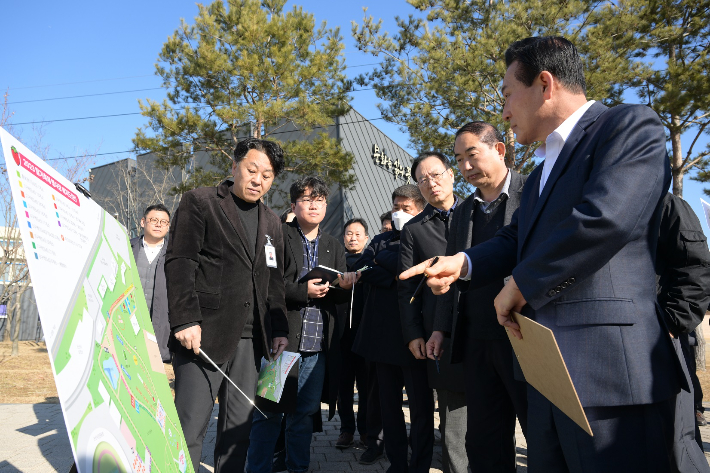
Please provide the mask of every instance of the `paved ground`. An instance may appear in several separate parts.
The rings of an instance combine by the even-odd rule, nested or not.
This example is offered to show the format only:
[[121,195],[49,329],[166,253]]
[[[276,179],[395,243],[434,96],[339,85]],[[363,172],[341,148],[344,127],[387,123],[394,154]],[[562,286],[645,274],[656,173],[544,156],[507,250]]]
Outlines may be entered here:
[[[59,404],[0,404],[0,473],[12,473],[16,472],[35,473],[55,472],[67,473],[73,461],[69,441]],[[315,434],[312,446],[311,471],[316,472],[320,471],[337,472],[361,471],[384,472],[389,464],[385,459],[375,464],[368,466],[360,465],[357,461],[363,450],[359,448],[352,448],[342,451],[335,449],[334,445],[339,433],[339,420],[336,416],[331,422],[324,422],[324,432]],[[206,435],[200,472],[213,472],[212,450],[215,440],[216,409]],[[519,427],[517,431],[518,449],[518,472],[526,472],[526,444]],[[437,472],[441,471],[441,448],[437,431],[437,442],[435,448],[434,460],[431,471]],[[706,451],[710,451],[710,426],[701,428]],[[405,418],[409,421],[409,411],[405,408]]]

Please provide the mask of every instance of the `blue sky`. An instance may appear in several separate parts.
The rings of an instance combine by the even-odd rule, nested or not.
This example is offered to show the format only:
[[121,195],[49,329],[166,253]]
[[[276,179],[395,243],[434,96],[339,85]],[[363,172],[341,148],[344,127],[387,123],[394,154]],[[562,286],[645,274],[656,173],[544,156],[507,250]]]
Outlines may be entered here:
[[[44,126],[44,144],[49,146],[49,158],[72,157],[87,151],[97,154],[93,167],[129,156],[135,130],[147,122],[138,112],[138,98],[161,100],[165,95],[160,86],[160,79],[153,72],[161,46],[178,26],[181,17],[190,24],[197,13],[196,3],[190,0],[162,0],[107,2],[76,0],[69,2],[53,2],[45,0],[36,2],[5,1],[0,3],[0,13],[4,20],[4,40],[0,71],[0,92],[9,91],[9,107],[15,113],[9,123],[20,123],[113,115],[119,116],[78,120],[54,121]],[[360,23],[363,16],[362,6],[368,6],[368,15],[383,19],[383,30],[396,31],[394,17],[417,12],[403,0],[374,0],[348,1],[301,0],[287,3],[288,10],[296,3],[315,15],[317,24],[324,20],[332,27],[339,26],[346,46],[344,52],[350,78],[372,69],[377,59],[355,49],[350,32],[352,19]],[[379,101],[372,91],[353,92],[353,107],[371,120],[380,116],[376,106]],[[700,218],[707,235],[709,229],[700,204],[703,185],[686,177],[684,195]],[[377,119],[374,124],[412,154],[407,135],[396,126]],[[28,142],[32,134],[32,125],[17,125],[21,138]]]

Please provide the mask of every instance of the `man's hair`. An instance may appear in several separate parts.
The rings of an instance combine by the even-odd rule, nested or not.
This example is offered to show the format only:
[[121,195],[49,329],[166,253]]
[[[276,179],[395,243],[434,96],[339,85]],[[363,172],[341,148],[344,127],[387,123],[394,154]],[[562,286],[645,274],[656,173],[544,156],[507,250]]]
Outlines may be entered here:
[[365,235],[368,235],[368,226],[366,222],[361,218],[353,218],[346,222],[344,226],[344,232],[346,231],[347,227],[353,224],[358,223],[362,225],[365,231]]
[[384,212],[386,213],[381,214],[379,218],[381,222],[381,224],[384,224],[384,221],[389,220],[391,223],[392,219],[392,212],[390,211]]
[[246,155],[252,149],[263,152],[269,159],[275,176],[278,176],[284,170],[284,154],[283,150],[279,144],[275,142],[267,140],[263,140],[255,138],[248,138],[237,143],[234,152],[234,162],[239,163]]
[[435,157],[439,159],[447,170],[451,165],[450,161],[446,156],[439,152],[433,151],[424,153],[420,154],[417,158],[413,160],[410,173],[413,180],[417,180],[415,172],[420,163],[424,160],[430,157]]
[[291,203],[295,203],[297,199],[301,197],[309,187],[311,190],[311,198],[323,197],[327,198],[329,194],[329,190],[326,184],[320,177],[314,176],[308,176],[297,180],[290,186],[290,193]]
[[145,209],[143,216],[143,218],[146,218],[148,214],[152,211],[159,211],[167,213],[169,218],[170,218],[170,212],[165,205],[159,203],[150,206]]
[[506,67],[510,67],[511,63],[518,62],[519,66],[515,78],[529,88],[532,84],[542,71],[547,71],[560,81],[563,86],[572,93],[580,94],[586,94],[586,86],[582,62],[577,50],[571,42],[562,37],[531,37],[511,43],[505,54]]
[[456,138],[465,133],[470,133],[478,137],[481,142],[493,147],[496,143],[501,142],[505,143],[504,138],[502,134],[496,126],[484,121],[473,121],[462,126],[455,134],[455,138]]
[[400,197],[413,200],[418,209],[422,209],[426,206],[426,202],[417,185],[411,184],[405,184],[395,189],[392,194],[392,202],[394,203],[395,197]]
[[280,215],[280,219],[281,223],[286,223],[287,218],[290,213],[294,213],[293,212],[290,208],[288,208]]

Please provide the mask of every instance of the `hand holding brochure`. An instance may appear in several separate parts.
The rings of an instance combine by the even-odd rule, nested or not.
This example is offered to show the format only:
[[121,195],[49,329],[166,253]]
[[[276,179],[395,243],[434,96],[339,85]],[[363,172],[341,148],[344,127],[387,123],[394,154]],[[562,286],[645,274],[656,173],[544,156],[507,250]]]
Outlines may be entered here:
[[301,354],[285,351],[276,359],[270,363],[264,358],[262,358],[261,365],[257,385],[257,395],[274,402],[279,403],[281,399],[288,374],[300,357]]

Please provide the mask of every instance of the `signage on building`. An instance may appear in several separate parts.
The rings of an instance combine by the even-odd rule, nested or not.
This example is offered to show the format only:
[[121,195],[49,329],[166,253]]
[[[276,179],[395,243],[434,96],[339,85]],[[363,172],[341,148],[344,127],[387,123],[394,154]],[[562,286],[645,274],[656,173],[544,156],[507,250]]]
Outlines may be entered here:
[[371,157],[376,165],[392,173],[396,178],[400,178],[407,181],[408,184],[410,181],[410,167],[401,165],[398,159],[392,159],[388,157],[384,148],[381,149],[377,144],[373,144]]

